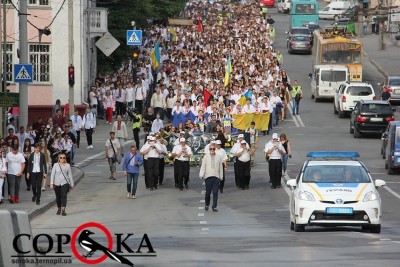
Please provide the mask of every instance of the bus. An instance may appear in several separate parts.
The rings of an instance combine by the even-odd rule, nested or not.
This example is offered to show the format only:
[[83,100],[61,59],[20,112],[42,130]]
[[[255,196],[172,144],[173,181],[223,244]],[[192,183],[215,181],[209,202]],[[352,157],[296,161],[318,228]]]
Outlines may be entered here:
[[293,27],[302,27],[305,25],[312,24],[319,25],[319,15],[318,0],[294,0],[291,2],[290,15],[290,29]]
[[341,65],[346,66],[349,70],[349,81],[362,81],[362,43],[358,40],[352,38],[352,34],[346,30],[346,27],[341,28],[335,27],[327,28],[322,32],[318,30],[314,32],[313,59],[313,71],[316,65]]

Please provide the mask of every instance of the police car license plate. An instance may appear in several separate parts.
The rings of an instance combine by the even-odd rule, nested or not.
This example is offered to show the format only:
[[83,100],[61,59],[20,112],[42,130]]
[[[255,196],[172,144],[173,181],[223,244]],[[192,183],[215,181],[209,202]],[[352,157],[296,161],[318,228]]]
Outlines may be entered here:
[[380,122],[384,120],[381,118],[370,118],[370,121],[373,122]]
[[353,214],[353,208],[345,208],[333,207],[330,207],[326,208],[326,213],[329,214]]

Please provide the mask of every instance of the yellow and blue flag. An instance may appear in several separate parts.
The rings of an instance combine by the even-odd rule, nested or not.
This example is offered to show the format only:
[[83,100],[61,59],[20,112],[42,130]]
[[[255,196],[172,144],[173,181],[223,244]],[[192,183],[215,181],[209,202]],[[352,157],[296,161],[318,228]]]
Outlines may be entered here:
[[160,63],[160,51],[158,41],[157,41],[154,48],[151,53],[150,56],[150,57],[152,61],[152,65],[153,69],[157,69]]
[[226,70],[225,75],[224,81],[224,85],[226,88],[229,84],[230,80],[230,75],[232,71],[232,67],[231,56],[229,55],[227,62]]

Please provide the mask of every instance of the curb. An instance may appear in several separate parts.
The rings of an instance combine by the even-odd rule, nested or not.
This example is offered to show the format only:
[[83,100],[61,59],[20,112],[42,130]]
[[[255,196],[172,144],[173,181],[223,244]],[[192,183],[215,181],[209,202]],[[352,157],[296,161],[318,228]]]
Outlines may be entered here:
[[[43,205],[39,208],[33,211],[28,214],[29,218],[30,221],[37,217],[37,216],[41,215],[51,208],[52,206],[56,204],[56,199],[54,198],[53,200],[44,205]],[[84,176],[84,170],[83,172],[80,168],[72,167],[72,168],[77,170],[76,177],[72,177],[74,178],[74,183],[76,186],[79,182]]]

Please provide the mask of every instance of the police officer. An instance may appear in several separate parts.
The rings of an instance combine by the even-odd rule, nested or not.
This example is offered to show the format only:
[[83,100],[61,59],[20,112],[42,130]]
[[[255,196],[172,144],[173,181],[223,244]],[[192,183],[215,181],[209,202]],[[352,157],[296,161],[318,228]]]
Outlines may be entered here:
[[162,152],[162,149],[160,145],[156,141],[156,137],[152,136],[150,136],[149,141],[145,144],[144,145],[140,151],[140,152],[144,157],[147,161],[146,171],[147,173],[147,186],[148,184],[150,190],[152,190],[157,189],[159,170],[159,157]]
[[273,133],[272,138],[268,143],[266,143],[264,152],[268,155],[269,155],[269,175],[272,183],[271,187],[272,189],[279,188],[281,187],[282,165],[282,158],[286,153],[286,152],[282,144],[280,143],[278,134],[277,133]]
[[133,135],[137,149],[139,149],[140,143],[139,135],[141,123],[141,118],[139,114],[137,108],[133,109],[132,125]]
[[177,185],[181,192],[183,189],[183,185],[184,183],[186,189],[189,189],[188,185],[190,169],[190,165],[189,161],[192,154],[192,151],[190,147],[186,145],[186,141],[184,137],[179,139],[180,143],[179,145],[174,146],[172,153],[173,157],[177,160],[177,166],[178,178]]
[[236,165],[237,163],[238,185],[241,190],[249,189],[250,175],[251,168],[250,161],[250,156],[251,154],[250,149],[246,141],[242,140],[240,143],[240,148],[236,149],[236,153],[237,158]]

